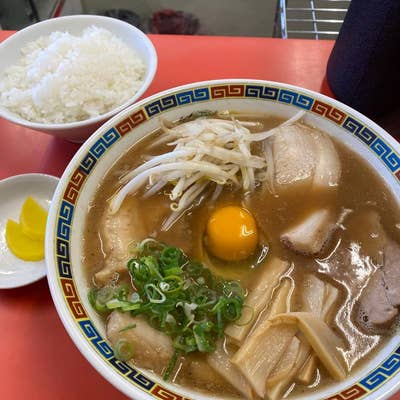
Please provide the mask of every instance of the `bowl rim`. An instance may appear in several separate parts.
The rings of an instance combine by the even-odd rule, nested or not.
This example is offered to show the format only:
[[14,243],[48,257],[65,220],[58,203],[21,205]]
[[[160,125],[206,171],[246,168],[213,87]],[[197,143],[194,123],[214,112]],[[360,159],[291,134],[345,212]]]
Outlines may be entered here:
[[[286,90],[293,90],[299,93],[312,96],[314,99],[323,101],[359,119],[369,127],[376,131],[395,149],[400,153],[400,144],[393,137],[377,124],[364,115],[339,101],[317,92],[294,85],[273,81],[257,79],[239,78],[234,79],[229,78],[215,80],[199,81],[167,89],[145,98],[127,108],[106,122],[94,132],[92,136],[84,143],[74,156],[66,168],[59,182],[53,198],[46,229],[46,246],[45,253],[47,269],[47,277],[51,294],[59,316],[70,337],[84,356],[99,373],[120,391],[130,397],[134,396],[141,400],[148,400],[154,398],[151,394],[130,383],[109,366],[90,345],[88,339],[82,339],[82,335],[77,328],[76,322],[65,304],[65,300],[60,290],[56,273],[57,266],[55,262],[53,240],[56,229],[56,216],[63,192],[70,176],[77,166],[77,162],[106,131],[122,120],[129,114],[147,104],[162,97],[201,86],[230,85],[241,84],[245,85],[258,84],[275,87]],[[386,399],[400,389],[400,372],[377,388],[361,397],[364,398],[373,398],[381,400]],[[332,397],[332,399],[341,399],[340,394],[336,393],[340,397]],[[400,346],[396,353],[400,355]],[[349,384],[344,388],[348,389]],[[376,369],[378,365],[371,369]],[[337,389],[339,391],[344,389]]]
[[107,112],[81,121],[77,121],[61,123],[46,123],[32,122],[21,117],[10,111],[5,106],[0,106],[0,117],[16,124],[24,126],[33,129],[46,131],[51,130],[55,131],[86,127],[86,126],[102,122],[110,118],[119,113],[134,103],[140,98],[149,87],[153,80],[157,70],[158,62],[158,56],[154,45],[146,33],[126,22],[116,18],[98,15],[69,15],[45,20],[29,26],[16,32],[0,43],[0,53],[7,46],[12,46],[13,42],[23,35],[26,35],[36,30],[38,26],[55,26],[53,32],[57,30],[57,26],[68,20],[79,20],[88,21],[88,27],[102,21],[109,21],[113,23],[127,27],[136,34],[145,45],[150,54],[143,82],[139,89],[134,95],[118,106]]

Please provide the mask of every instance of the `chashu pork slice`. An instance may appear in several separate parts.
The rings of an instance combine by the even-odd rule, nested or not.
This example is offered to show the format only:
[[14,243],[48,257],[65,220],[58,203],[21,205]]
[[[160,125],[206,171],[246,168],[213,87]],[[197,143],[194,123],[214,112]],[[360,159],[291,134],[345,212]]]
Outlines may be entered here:
[[319,209],[309,214],[298,223],[281,234],[281,240],[284,244],[295,252],[307,255],[315,255],[321,252],[327,243],[337,227],[335,219],[335,215],[330,209],[322,208],[324,209]]
[[378,268],[372,275],[361,295],[359,299],[359,310],[360,324],[367,327],[374,326],[390,326],[399,313],[400,301],[400,245],[388,238],[383,250],[383,265]]
[[98,285],[104,285],[114,278],[116,274],[120,274],[127,270],[126,265],[130,257],[129,250],[129,246],[133,241],[145,239],[147,235],[146,228],[140,217],[139,209],[133,201],[123,203],[117,213],[113,214],[107,206],[99,222],[100,228],[100,234],[102,245],[102,250],[105,256],[103,268],[95,274],[95,280]]
[[132,317],[129,313],[124,313],[117,311],[113,311],[110,315],[107,324],[107,336],[111,343],[114,349],[118,341],[122,339],[128,341],[131,346],[133,351],[133,355],[132,359],[136,365],[142,368],[146,368],[152,370],[157,373],[161,373],[167,365],[174,353],[173,343],[170,337],[150,326],[143,316]]
[[398,307],[400,306],[400,246],[394,241],[388,238],[383,251],[383,257],[384,261],[382,269],[383,274],[383,278],[385,282],[385,287],[388,299],[393,306]]
[[362,294],[360,301],[360,317],[366,320],[360,321],[362,324],[383,325],[390,324],[394,320],[398,313],[398,311],[389,300],[385,286],[383,270],[379,269],[374,272]]
[[272,138],[272,151],[274,167],[273,187],[279,192],[284,190],[290,187],[303,185],[309,187],[312,182],[315,165],[315,159],[313,142],[313,138],[311,134],[311,129],[301,124],[295,124],[277,128],[277,131]]
[[382,226],[379,215],[375,212],[371,212],[368,218],[371,222],[370,234],[374,236],[377,248],[373,252],[383,255],[377,259],[379,266],[370,278],[359,299],[359,311],[360,324],[365,327],[378,326],[384,327],[390,325],[399,313],[400,301],[400,245],[389,237]]
[[271,185],[278,193],[288,189],[299,188],[304,190],[313,189],[327,189],[338,186],[341,174],[341,163],[335,147],[332,141],[328,135],[316,129],[298,122],[293,124],[279,127],[266,146],[271,146],[273,162],[273,175]]
[[321,189],[335,187],[338,185],[341,174],[341,164],[339,156],[333,143],[329,136],[320,131],[313,129],[311,133],[314,143],[314,148],[315,166],[313,178],[313,189]]
[[[99,224],[100,237],[102,244],[102,250],[105,256],[102,268],[95,275],[96,284],[100,286],[106,285],[118,275],[127,272],[127,262],[132,256],[129,251],[130,245],[136,242],[139,242],[149,237],[154,237],[154,234],[161,225],[163,220],[170,214],[169,204],[159,200],[156,196],[146,199],[134,196],[130,196],[127,200],[123,202],[119,210],[115,214],[111,213],[111,209],[107,206],[100,219]],[[167,244],[181,246],[186,250],[182,243],[183,234],[179,233],[184,230],[181,225],[185,224],[184,219],[180,219],[174,228],[174,235],[168,238]],[[186,229],[185,234],[185,238],[189,237]]]

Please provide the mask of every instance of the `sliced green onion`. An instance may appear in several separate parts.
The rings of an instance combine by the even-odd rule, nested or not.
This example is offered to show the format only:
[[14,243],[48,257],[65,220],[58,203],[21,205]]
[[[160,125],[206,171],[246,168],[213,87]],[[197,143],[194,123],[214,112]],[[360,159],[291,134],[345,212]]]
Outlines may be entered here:
[[177,292],[181,290],[183,286],[183,282],[182,278],[176,275],[167,275],[169,276],[165,276],[164,280],[162,281],[168,284],[168,289],[163,291],[165,292],[164,293],[172,294]]
[[157,259],[153,256],[151,255],[149,256],[143,257],[141,258],[141,262],[144,263],[150,272],[151,273],[151,277],[153,278],[157,277],[158,278],[162,278],[162,276],[159,271],[159,267]]
[[205,279],[204,277],[201,277],[197,278],[196,282],[200,285],[204,285],[205,283]]
[[237,281],[225,281],[223,285],[223,294],[227,296],[228,297],[236,296],[240,297],[244,297],[244,293],[242,288],[239,282]]
[[96,307],[96,303],[97,289],[92,287],[88,293],[88,298],[89,302],[93,308],[94,308],[99,312]]
[[196,278],[202,275],[204,268],[201,263],[197,262],[189,262],[184,267],[188,274],[189,275],[193,278]]
[[223,337],[223,331],[224,327],[222,319],[222,313],[220,308],[217,312],[216,316],[217,318],[217,327],[218,337]]
[[178,275],[182,274],[182,269],[178,267],[174,267],[172,268],[167,268],[163,270],[165,276],[174,275]]
[[163,245],[156,240],[152,238],[148,238],[144,240],[140,243],[139,247],[142,253],[147,254],[145,253],[150,253],[150,254],[161,251],[163,247]]
[[161,291],[166,292],[169,290],[170,286],[167,282],[163,281],[159,283],[159,287]]
[[235,321],[239,319],[241,315],[242,305],[237,298],[230,298],[225,301],[224,307],[222,309],[222,314],[225,319],[229,321]]
[[[146,239],[140,243],[132,259],[126,264],[131,278],[132,287],[123,286],[114,288],[110,287],[91,290],[88,295],[89,302],[100,313],[115,311],[130,312],[133,316],[144,315],[151,326],[171,337],[175,352],[164,372],[164,379],[169,379],[179,355],[194,352],[214,352],[217,339],[223,336],[225,326],[229,323],[238,321],[242,314],[245,293],[237,281],[226,281],[221,278],[213,276],[210,271],[200,263],[189,259],[180,249],[163,244],[153,239]],[[132,357],[133,352],[128,342],[119,341],[115,347],[115,356],[122,360],[126,360]],[[127,326],[120,331],[124,332],[134,326]]]
[[[116,296],[119,300],[124,301],[126,301],[129,293],[129,289],[127,285],[124,285],[120,287],[116,290]],[[115,297],[115,294],[114,295]]]
[[137,242],[133,242],[129,245],[128,249],[132,256],[136,256],[136,255],[140,254],[141,250],[140,245],[141,244]]
[[217,296],[216,292],[205,287],[204,288],[200,288],[193,299],[193,302],[197,303],[199,308],[205,308],[215,304],[217,301]]
[[174,343],[174,345],[175,349],[183,351],[185,353],[189,353],[198,350],[194,338],[187,338],[184,336],[177,336],[173,343]]
[[129,311],[140,310],[142,307],[140,303],[129,303],[128,301],[128,304],[123,305],[121,308],[122,311],[125,312]]
[[172,314],[168,313],[166,315],[165,322],[169,324],[173,324],[176,325],[176,320],[174,316]]
[[146,264],[138,262],[137,260],[133,259],[131,259],[128,263],[128,268],[132,276],[133,276],[139,281],[145,282],[150,280],[151,274],[150,270]]
[[165,269],[176,268],[180,266],[181,262],[182,254],[181,250],[175,247],[165,247],[162,251],[160,256],[160,260],[162,265]]
[[136,324],[132,324],[130,325],[129,325],[123,328],[118,331],[120,333],[122,333],[131,329],[136,328]]
[[106,286],[98,290],[96,300],[101,303],[104,304],[108,301],[112,299],[114,295],[115,291],[114,289],[108,286]]
[[240,326],[244,326],[250,323],[254,318],[254,308],[249,306],[245,304],[243,304],[242,309],[243,312],[243,308],[246,308],[250,309],[251,312],[250,313],[249,319],[244,321],[241,323],[239,323],[235,322],[235,325]]
[[168,364],[163,375],[163,380],[167,381],[168,379],[169,381],[170,376],[174,369],[176,364],[177,360],[181,353],[179,350],[175,350],[175,351]]
[[124,306],[129,305],[129,303],[124,301],[121,301],[116,298],[109,301],[105,304],[108,309],[110,310],[123,307]]
[[115,351],[114,349],[115,356],[118,360],[122,361],[126,361],[130,360],[133,356],[133,348],[131,343],[127,340],[123,338],[118,340],[115,346]]
[[149,301],[149,302],[159,304],[159,303],[163,303],[166,299],[166,297],[164,293],[160,290],[153,284],[146,284],[144,288],[144,290],[146,294]]
[[107,288],[98,289],[94,288],[91,289],[88,294],[88,299],[90,303],[95,310],[100,313],[104,313],[109,311],[105,303],[108,299],[112,299],[112,292],[110,292],[111,288],[107,287]]
[[208,321],[203,323],[197,324],[193,327],[193,331],[197,346],[200,352],[211,352],[215,350],[215,345],[212,339],[209,334],[211,331],[213,326],[211,322]]

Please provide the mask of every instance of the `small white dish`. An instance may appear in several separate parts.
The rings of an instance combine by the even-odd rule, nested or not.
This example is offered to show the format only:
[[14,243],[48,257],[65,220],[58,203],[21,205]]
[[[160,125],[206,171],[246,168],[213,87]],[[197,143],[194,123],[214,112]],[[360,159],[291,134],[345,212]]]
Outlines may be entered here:
[[0,289],[21,287],[34,282],[42,278],[46,275],[46,270],[45,259],[36,262],[25,261],[16,257],[8,248],[5,237],[5,229],[8,218],[18,222],[22,205],[28,196],[32,196],[37,201],[47,210],[50,208],[51,201],[59,179],[53,176],[35,173],[14,176],[0,181]]

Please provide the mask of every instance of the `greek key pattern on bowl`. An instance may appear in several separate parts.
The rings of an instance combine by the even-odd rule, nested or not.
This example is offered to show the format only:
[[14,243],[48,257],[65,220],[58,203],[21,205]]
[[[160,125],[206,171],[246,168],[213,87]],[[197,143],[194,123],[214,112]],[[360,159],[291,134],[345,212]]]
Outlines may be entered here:
[[72,204],[75,204],[80,190],[87,175],[82,171],[78,168],[77,168],[71,177],[66,190],[63,198],[67,201]]
[[394,353],[377,368],[365,378],[360,381],[360,384],[370,391],[374,390],[381,386],[384,382],[388,380],[400,370],[400,346]]
[[87,318],[85,310],[79,299],[73,279],[67,279],[65,278],[60,280],[62,287],[63,287],[63,291],[68,302],[70,308],[74,315],[75,319]]
[[279,89],[277,88],[267,86],[255,85],[246,85],[245,96],[246,97],[253,98],[257,98],[271,100],[277,100],[279,91]]
[[223,85],[213,86],[210,88],[211,92],[211,96],[214,100],[215,99],[230,97],[243,97],[245,92],[245,85],[236,84],[232,84],[230,85]]
[[101,136],[99,140],[95,142],[95,143],[90,149],[90,153],[94,155],[97,159],[101,157],[104,153],[113,143],[119,139],[120,135],[115,128],[110,128],[105,134]]
[[149,118],[155,115],[167,110],[175,107],[178,105],[176,95],[169,95],[165,97],[164,97],[146,105],[145,108],[147,114]]
[[[79,329],[100,356],[116,371],[140,389],[161,400],[188,400],[155,382],[126,363],[117,360],[111,347],[99,333],[90,319],[79,297],[75,284],[71,267],[70,250],[70,241],[75,205],[80,193],[97,162],[119,139],[147,120],[175,107],[181,107],[202,101],[207,109],[207,101],[215,99],[238,98],[258,99],[280,103],[296,107],[318,115],[341,127],[366,145],[382,162],[400,183],[400,155],[376,133],[355,117],[329,104],[297,91],[257,83],[247,84],[234,83],[225,85],[219,84],[183,90],[148,102],[111,128],[98,139],[82,157],[76,169],[72,174],[65,188],[59,208],[56,223],[55,253],[58,277],[65,302]],[[330,397],[325,400],[352,400],[361,399],[375,391],[400,371],[400,346],[380,365],[352,386]]]
[[74,205],[69,203],[66,201],[62,201],[61,206],[59,212],[59,214],[57,226],[57,237],[61,238],[62,239],[69,240],[73,213],[74,209]]
[[162,400],[189,400],[189,399],[176,394],[176,393],[170,391],[157,384],[152,390],[151,393],[153,396],[158,398]]
[[79,168],[84,174],[89,175],[91,171],[95,165],[97,161],[106,151],[114,143],[118,140],[121,136],[116,127],[113,127],[101,136],[91,147],[88,153],[87,152],[81,161]]
[[[56,242],[57,265],[60,278],[72,278],[71,269],[70,257],[69,252],[69,242],[63,239],[57,238]],[[65,291],[63,290],[63,291],[65,295]]]
[[339,393],[335,394],[335,395],[330,397],[326,400],[352,400],[361,399],[364,395],[368,393],[368,391],[364,389],[364,388],[357,384]]
[[346,115],[345,113],[330,105],[329,105],[317,100],[315,100],[312,107],[312,111],[331,120],[332,121],[340,125],[344,122]]
[[96,329],[91,321],[87,319],[79,321],[79,325],[84,335],[88,338],[91,343],[96,349],[105,359],[109,359],[115,355],[112,349],[109,345],[99,333],[97,329]]
[[278,100],[283,103],[291,104],[304,109],[309,110],[312,106],[314,100],[312,98],[305,95],[288,90],[281,89],[279,93],[279,95]]
[[143,109],[140,110],[130,115],[125,119],[116,125],[115,127],[119,134],[122,136],[127,133],[146,120],[146,116],[143,110]]
[[189,104],[194,102],[198,102],[202,101],[209,100],[209,92],[207,88],[200,88],[198,89],[190,90],[179,93],[176,94],[177,103],[178,105],[182,105]]
[[377,135],[370,130],[366,127],[360,122],[353,118],[349,116],[348,115],[343,124],[343,128],[347,130],[352,133],[367,145],[370,146],[375,140],[377,136]]

